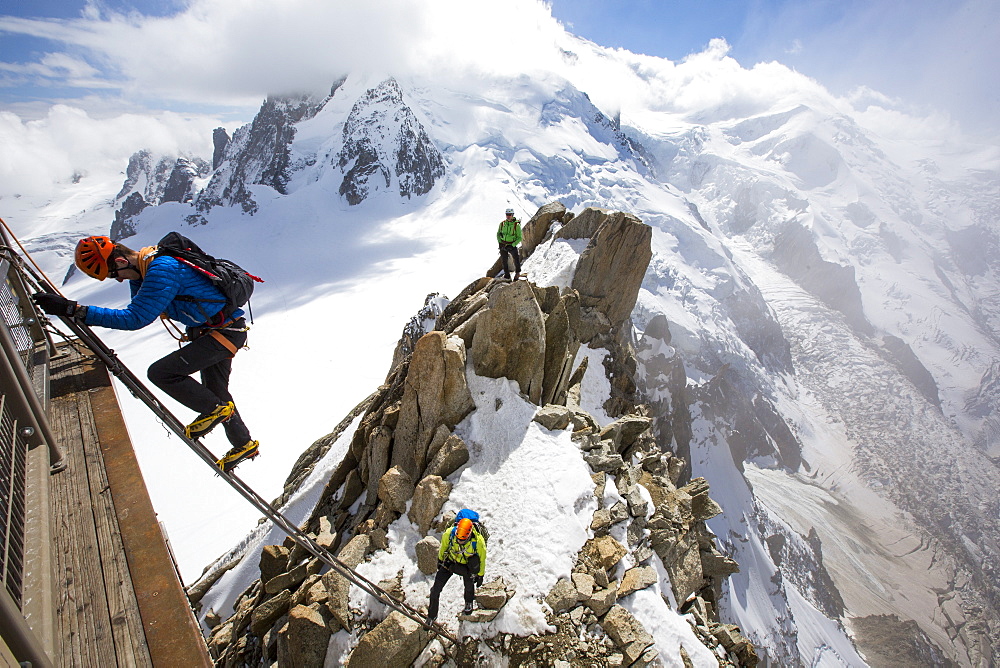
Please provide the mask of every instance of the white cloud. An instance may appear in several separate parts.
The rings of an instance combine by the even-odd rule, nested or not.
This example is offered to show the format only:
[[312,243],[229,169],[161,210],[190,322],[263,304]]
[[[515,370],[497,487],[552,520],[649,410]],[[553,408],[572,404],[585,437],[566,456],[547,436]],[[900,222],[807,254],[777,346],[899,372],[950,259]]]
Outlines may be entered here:
[[128,94],[204,103],[244,105],[269,93],[326,89],[342,73],[362,71],[391,72],[398,75],[444,67],[463,67],[499,69],[511,72],[538,65],[533,55],[552,48],[552,36],[562,31],[545,6],[535,0],[512,0],[502,3],[462,0],[386,0],[376,3],[360,3],[349,0],[193,0],[183,12],[166,18],[87,12],[79,19],[55,20],[0,17],[0,31],[50,38],[85,50],[107,66],[107,77],[117,81]]
[[[115,13],[92,2],[77,19],[29,19],[0,16],[0,31],[48,38],[66,44],[73,55],[48,54],[34,64],[0,66],[11,76],[40,76],[53,83],[93,88],[116,86],[121,97],[154,108],[190,105],[227,105],[243,109],[256,106],[266,94],[299,91],[323,92],[343,73],[371,71],[403,76],[425,73],[439,80],[482,71],[510,75],[547,71],[566,72],[569,65],[561,49],[573,50],[573,41],[542,0],[383,0],[372,4],[349,0],[190,0],[180,12],[164,18]],[[626,72],[611,58],[583,59],[574,70],[576,80],[597,83],[586,90],[607,109],[628,107],[633,78],[650,69],[664,82],[665,108],[691,108],[701,100],[724,106],[728,95],[763,98],[769,90],[749,91],[744,86],[789,86],[792,78],[773,66],[758,68],[752,64],[774,59],[820,80],[842,95],[864,85],[887,94],[941,107],[959,106],[956,116],[995,118],[997,87],[993,85],[1000,47],[1000,4],[992,0],[961,0],[958,4],[919,0],[904,9],[895,3],[852,0],[833,7],[823,0],[807,0],[751,12],[736,53],[748,70],[731,61],[728,43],[714,39],[704,51],[676,64],[658,58],[632,57],[635,71]]]
[[43,119],[27,121],[10,112],[0,111],[0,145],[5,147],[0,153],[0,196],[44,195],[60,185],[70,183],[75,174],[117,174],[124,169],[130,155],[140,148],[148,148],[157,153],[211,155],[211,130],[220,124],[212,117],[184,116],[170,112],[155,115],[123,114],[107,119],[95,119],[81,109],[65,105],[54,105]]
[[74,78],[87,77],[99,74],[97,70],[84,61],[62,53],[47,53],[37,62],[24,64],[20,63],[6,63],[0,62],[0,70],[13,73],[30,74],[46,77],[67,77]]
[[[840,95],[863,86],[906,101],[910,105],[924,105],[927,115],[949,114],[970,128],[997,132],[997,108],[1000,103],[996,72],[1000,66],[1000,4],[994,0],[957,0],[949,3],[938,0],[910,0],[903,2],[880,0],[843,0],[834,4],[824,0],[802,0],[776,6],[751,15],[739,45],[740,61],[747,63],[775,58],[819,80]],[[789,51],[787,45],[790,34],[800,39],[801,49]]]
[[63,72],[68,76],[75,78],[92,77],[100,72],[83,60],[64,53],[46,53],[41,60],[41,64],[50,70],[54,74],[58,72]]

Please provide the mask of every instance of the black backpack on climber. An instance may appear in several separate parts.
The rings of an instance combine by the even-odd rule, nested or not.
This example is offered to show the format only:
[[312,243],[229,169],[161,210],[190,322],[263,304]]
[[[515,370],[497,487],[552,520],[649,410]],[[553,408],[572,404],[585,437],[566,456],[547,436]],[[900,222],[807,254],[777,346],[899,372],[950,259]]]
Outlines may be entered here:
[[[251,274],[232,261],[214,257],[204,252],[196,243],[177,232],[170,232],[158,242],[156,256],[171,256],[197,270],[222,292],[226,299],[222,312],[223,319],[227,319],[237,309],[248,303],[254,289],[254,282],[263,282],[263,279]],[[202,299],[188,297],[189,301],[209,301]],[[176,298],[183,300],[183,295]]]

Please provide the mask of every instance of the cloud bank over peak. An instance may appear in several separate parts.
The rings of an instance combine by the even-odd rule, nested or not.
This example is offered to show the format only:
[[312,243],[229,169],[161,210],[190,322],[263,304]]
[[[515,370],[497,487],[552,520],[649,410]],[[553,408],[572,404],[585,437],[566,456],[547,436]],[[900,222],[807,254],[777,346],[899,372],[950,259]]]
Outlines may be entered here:
[[563,32],[544,4],[534,0],[512,0],[502,3],[466,2],[459,0],[387,0],[378,3],[302,0],[193,0],[182,12],[164,18],[91,11],[76,19],[31,19],[0,16],[0,31],[51,39],[85,55],[86,60],[76,60],[79,68],[101,68],[107,79],[131,97],[240,106],[251,105],[264,94],[300,91],[323,91],[343,72],[382,71],[402,76],[432,72],[442,67],[514,72],[537,66],[538,45]]
[[[57,92],[45,103],[10,105],[0,113],[0,140],[6,148],[0,162],[0,196],[42,192],[81,173],[124,169],[130,154],[141,147],[171,153],[211,154],[211,128],[223,125],[231,130],[250,119],[266,95],[298,92],[327,93],[335,80],[348,73],[382,73],[431,80],[472,90],[489,86],[490,77],[520,77],[558,87],[569,81],[608,115],[621,114],[624,122],[648,114],[675,114],[679,123],[707,123],[763,113],[805,102],[823,109],[849,113],[886,135],[908,139],[953,136],[958,131],[943,114],[909,114],[901,101],[867,88],[839,98],[820,83],[773,59],[742,66],[724,39],[712,39],[703,50],[676,61],[600,46],[569,33],[542,0],[508,0],[502,3],[461,0],[384,0],[375,4],[341,0],[191,0],[173,14],[155,16],[115,12],[92,2],[78,17],[57,19],[0,16],[0,34],[47,40],[24,62],[0,63],[0,87],[26,82]],[[68,98],[72,89],[84,95]]]

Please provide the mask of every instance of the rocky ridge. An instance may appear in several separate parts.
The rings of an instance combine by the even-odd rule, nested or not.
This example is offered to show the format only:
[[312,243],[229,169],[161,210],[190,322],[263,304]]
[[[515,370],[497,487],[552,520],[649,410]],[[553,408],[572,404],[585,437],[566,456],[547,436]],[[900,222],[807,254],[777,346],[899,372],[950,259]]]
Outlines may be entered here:
[[[219,206],[239,206],[247,215],[258,211],[250,186],[266,186],[285,196],[293,173],[305,169],[317,169],[316,178],[323,169],[337,169],[342,180],[338,191],[350,205],[358,205],[377,191],[390,189],[406,200],[426,194],[445,173],[444,158],[410,107],[404,101],[402,89],[392,77],[366,91],[355,103],[342,126],[341,149],[323,158],[313,155],[293,160],[292,147],[299,124],[316,116],[343,86],[346,79],[335,81],[326,97],[307,94],[266,97],[252,122],[237,129],[232,137],[221,127],[213,131],[213,153],[211,162],[192,156],[155,156],[148,150],[139,150],[131,157],[123,186],[115,200],[116,213],[109,236],[116,241],[135,235],[135,218],[147,207],[170,202],[190,203],[194,211],[184,218],[191,225],[205,224],[208,211]],[[201,189],[196,180],[209,177],[208,183]]]
[[268,96],[251,123],[238,129],[230,140],[218,131],[222,128],[215,130],[213,138],[215,148],[213,158],[214,172],[209,183],[199,194],[195,203],[196,210],[202,214],[214,207],[239,205],[245,213],[255,213],[258,208],[247,186],[266,185],[283,194],[287,194],[286,187],[289,179],[290,147],[296,131],[295,125],[316,115],[344,82],[339,80],[324,99],[305,94],[290,96]]
[[144,149],[133,154],[126,169],[126,178],[120,191],[115,197],[115,218],[109,233],[112,240],[119,241],[135,234],[134,218],[147,207],[171,202],[190,203],[196,194],[196,179],[203,178],[211,172],[211,166],[201,158],[190,156],[162,156],[156,159],[150,151]]
[[[754,649],[736,627],[719,623],[715,604],[722,581],[738,567],[719,551],[705,521],[721,512],[704,479],[682,480],[685,465],[659,437],[633,379],[637,363],[629,316],[650,255],[650,229],[630,214],[588,211],[590,244],[580,257],[571,287],[541,287],[523,280],[511,283],[484,278],[469,285],[436,316],[434,329],[414,340],[409,327],[394,365],[385,382],[369,399],[344,461],[335,469],[305,529],[351,567],[388,547],[387,528],[405,512],[424,537],[416,546],[418,568],[428,576],[436,570],[437,535],[452,519],[441,511],[450,494],[453,476],[470,460],[470,448],[453,430],[474,407],[466,382],[467,364],[480,376],[518,380],[522,395],[538,406],[533,420],[550,430],[569,429],[592,473],[597,508],[591,523],[592,536],[579,552],[571,577],[560,580],[546,597],[553,634],[472,639],[447,655],[423,628],[395,611],[383,619],[361,617],[348,607],[349,583],[290,542],[265,547],[260,556],[260,578],[235,603],[235,615],[224,621],[210,611],[205,621],[214,628],[208,642],[220,665],[323,665],[331,634],[343,628],[359,637],[347,665],[408,665],[419,657],[425,665],[474,664],[476,656],[506,657],[510,665],[546,664],[647,665],[658,661],[652,637],[617,600],[658,581],[652,559],[659,558],[670,577],[669,597],[691,621],[699,638],[719,656],[721,665],[756,665]],[[613,390],[603,409],[618,418],[603,427],[579,405],[587,358],[573,367],[583,344],[607,348]],[[478,609],[465,621],[489,622],[510,599],[516,584],[493,578],[477,591]],[[566,227],[573,217],[559,202],[544,206],[525,227],[526,237],[541,240]],[[605,487],[613,484],[624,501],[604,508]],[[289,479],[298,479],[317,459],[301,458]],[[398,596],[406,595],[399,581],[388,580],[380,586]],[[625,545],[610,535],[613,526],[627,525]],[[627,554],[634,565],[616,579],[615,568]]]

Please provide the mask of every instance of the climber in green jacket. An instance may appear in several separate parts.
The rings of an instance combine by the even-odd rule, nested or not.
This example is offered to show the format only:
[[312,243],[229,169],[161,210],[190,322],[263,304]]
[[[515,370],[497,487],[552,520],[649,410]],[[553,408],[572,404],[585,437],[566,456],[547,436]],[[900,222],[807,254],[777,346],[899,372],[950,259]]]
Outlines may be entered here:
[[464,582],[464,594],[465,606],[462,614],[471,614],[473,610],[475,587],[482,584],[486,563],[486,540],[475,527],[472,519],[462,518],[443,532],[438,557],[438,568],[435,579],[430,591],[427,620],[432,623],[437,618],[440,594],[447,582],[453,574],[462,575]]
[[510,279],[507,259],[508,255],[513,255],[515,270],[514,280],[520,279],[521,269],[520,259],[517,246],[521,243],[523,237],[519,219],[514,217],[514,212],[513,208],[507,208],[505,218],[498,227],[497,236],[503,269],[503,275],[505,279]]

